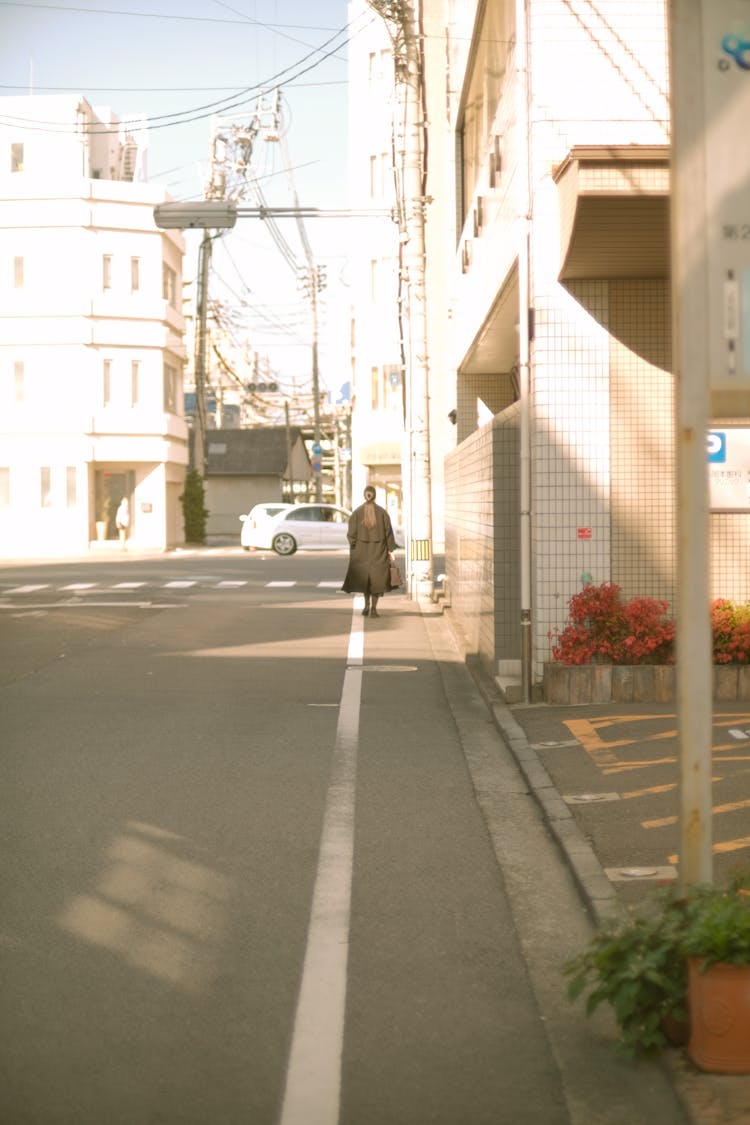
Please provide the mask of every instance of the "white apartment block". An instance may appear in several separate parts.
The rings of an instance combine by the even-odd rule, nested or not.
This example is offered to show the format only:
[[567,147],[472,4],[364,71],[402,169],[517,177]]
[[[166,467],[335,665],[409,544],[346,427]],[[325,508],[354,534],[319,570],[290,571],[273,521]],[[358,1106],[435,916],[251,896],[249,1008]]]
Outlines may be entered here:
[[117,540],[113,514],[123,496],[130,501],[129,545],[145,549],[164,549],[184,541],[180,496],[188,459],[187,427],[183,415],[182,380],[185,355],[182,304],[183,235],[155,228],[152,208],[167,199],[164,189],[145,183],[146,124],[121,122],[109,109],[95,109],[81,96],[0,97],[0,554],[11,557],[84,554],[101,542]]
[[[416,407],[408,401],[410,382],[403,374],[410,361],[399,323],[399,309],[408,318],[403,258],[403,244],[393,215],[397,200],[395,166],[398,170],[403,157],[394,87],[393,49],[384,20],[362,0],[349,0],[348,20],[353,32],[349,42],[349,122],[350,207],[357,210],[385,211],[384,217],[351,222],[350,276],[351,286],[352,484],[353,504],[360,502],[365,484],[373,484],[396,524],[408,524],[409,482],[403,480],[403,471],[410,472],[407,426]],[[450,141],[445,115],[445,49],[442,5],[426,5],[425,51],[434,74],[442,70],[442,82],[426,85],[428,115],[438,123],[424,165],[426,189],[426,243],[431,265],[426,277],[426,300],[429,341],[429,409],[432,540],[436,553],[444,547],[443,497],[443,461],[446,448],[455,444],[455,433],[448,415],[455,402],[453,376],[446,377],[443,360],[445,331],[445,229],[453,208],[452,191],[445,191],[445,181],[452,185],[452,163],[445,145]]]
[[[444,505],[447,598],[467,645],[495,674],[512,676],[526,670],[534,687],[551,655],[551,632],[566,620],[569,599],[587,583],[616,582],[627,596],[662,597],[676,609],[674,385],[671,354],[670,121],[667,0],[413,0],[424,61],[426,148],[428,335],[430,371],[433,506]],[[375,392],[383,365],[400,363],[394,324],[394,282],[380,294],[376,281],[398,248],[391,233],[374,223],[366,228],[353,265],[355,429],[363,476],[376,475],[375,457],[368,447],[386,441]],[[391,45],[382,20],[360,0],[352,0],[351,155],[356,207],[375,201],[377,185],[387,181],[393,87],[388,69]],[[736,471],[725,472],[726,499],[711,492],[711,596],[750,599],[750,497],[735,504],[728,495]],[[747,421],[733,419],[734,433],[750,438]],[[441,427],[453,405],[456,425],[452,433]]]
[[[538,683],[551,651],[550,631],[564,623],[569,599],[587,582],[618,582],[626,596],[651,595],[675,604],[675,471],[669,253],[670,127],[667,3],[661,0],[494,0],[454,0],[446,5],[451,126],[456,138],[458,225],[452,292],[450,367],[456,372],[458,445],[446,464],[446,549],[451,601],[471,649],[500,671],[510,673],[521,662],[521,583],[530,587],[532,683]],[[747,560],[750,514],[746,511],[713,511],[711,518],[712,593],[744,601],[750,594]],[[524,518],[530,528],[528,558],[523,546]]]

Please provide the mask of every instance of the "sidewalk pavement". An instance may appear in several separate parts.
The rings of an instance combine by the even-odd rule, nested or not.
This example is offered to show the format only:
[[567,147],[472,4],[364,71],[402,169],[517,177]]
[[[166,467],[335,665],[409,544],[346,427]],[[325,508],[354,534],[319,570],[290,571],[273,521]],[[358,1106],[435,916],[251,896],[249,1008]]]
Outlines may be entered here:
[[[596,924],[614,916],[624,903],[635,902],[658,883],[674,878],[678,827],[675,814],[638,823],[638,800],[670,797],[672,813],[676,809],[678,772],[674,705],[638,704],[552,706],[544,704],[506,705],[499,689],[471,660],[468,667],[492,715],[496,727],[542,811],[547,826],[569,868],[584,904]],[[750,1125],[750,1077],[702,1073],[690,1060],[684,1048],[668,1048],[661,1055],[691,1125]],[[736,793],[738,772],[749,778],[744,783],[750,791],[750,709],[747,704],[723,704],[714,717],[714,775],[714,783],[726,780]],[[735,812],[744,819],[734,849],[725,841],[715,863],[715,878],[748,846],[747,808]],[[638,828],[657,827],[660,843],[653,844]],[[649,784],[642,785],[642,770],[647,770]]]

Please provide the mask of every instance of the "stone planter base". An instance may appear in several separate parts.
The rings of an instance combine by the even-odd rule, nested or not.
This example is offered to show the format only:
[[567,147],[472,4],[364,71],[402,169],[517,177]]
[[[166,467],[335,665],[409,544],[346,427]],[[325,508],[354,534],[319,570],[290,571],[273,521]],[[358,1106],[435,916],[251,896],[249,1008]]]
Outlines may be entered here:
[[[676,671],[674,665],[616,665],[598,664],[574,666],[553,663],[544,666],[543,683],[543,698],[546,703],[562,705],[619,702],[650,702],[673,703],[676,697],[675,679]],[[713,698],[722,701],[750,701],[750,665],[715,665],[713,672]]]

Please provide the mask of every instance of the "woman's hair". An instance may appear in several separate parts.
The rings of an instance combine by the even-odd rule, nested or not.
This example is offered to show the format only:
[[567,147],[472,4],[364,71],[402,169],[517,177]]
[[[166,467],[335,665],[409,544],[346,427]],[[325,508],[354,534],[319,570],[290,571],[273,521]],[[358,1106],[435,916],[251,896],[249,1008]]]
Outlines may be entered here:
[[364,506],[363,521],[364,526],[368,528],[373,528],[376,524],[375,504],[374,503],[376,492],[375,488],[369,485],[364,488],[364,496],[366,502]]

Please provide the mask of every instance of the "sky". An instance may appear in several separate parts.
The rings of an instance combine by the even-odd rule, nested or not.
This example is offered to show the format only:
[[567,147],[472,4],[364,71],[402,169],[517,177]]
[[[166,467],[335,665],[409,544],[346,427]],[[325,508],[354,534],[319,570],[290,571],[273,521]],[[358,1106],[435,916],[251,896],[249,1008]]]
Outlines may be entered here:
[[[77,4],[0,1],[0,95],[82,93],[93,106],[108,105],[121,117],[141,113],[149,118],[148,180],[163,185],[176,200],[202,198],[208,177],[210,143],[217,118],[234,126],[249,124],[260,109],[263,127],[254,142],[251,167],[269,204],[313,206],[327,209],[347,206],[346,130],[347,41],[359,28],[347,29],[347,0],[79,0]],[[260,219],[242,218],[215,246],[210,292],[234,306],[233,316],[254,349],[269,357],[272,370],[286,379],[310,376],[310,310],[299,290],[294,263],[305,265],[305,251],[295,219],[279,219],[277,228],[292,255],[282,253]],[[324,268],[328,283],[320,298],[320,382],[335,394],[348,377],[344,345],[347,335],[346,219],[308,219],[303,226],[316,264]],[[195,275],[198,234],[188,231],[185,280]],[[280,89],[281,109],[279,141],[268,139],[274,119],[272,90]]]

